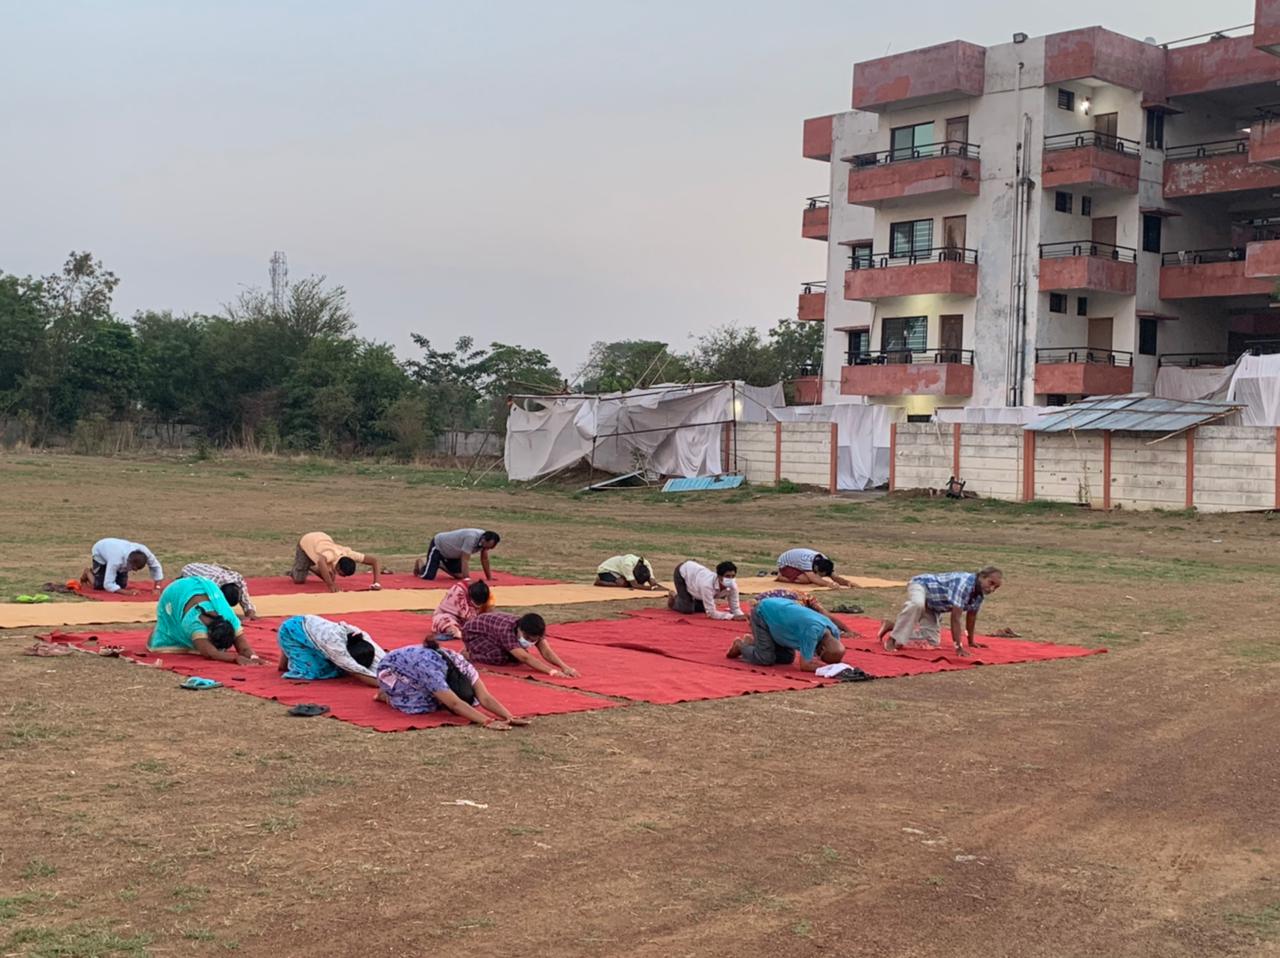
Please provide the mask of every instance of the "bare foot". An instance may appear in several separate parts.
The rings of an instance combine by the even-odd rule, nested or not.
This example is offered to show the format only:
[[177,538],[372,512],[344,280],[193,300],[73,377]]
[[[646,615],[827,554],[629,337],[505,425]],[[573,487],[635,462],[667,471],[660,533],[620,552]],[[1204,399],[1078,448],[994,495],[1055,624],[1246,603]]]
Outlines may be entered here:
[[726,652],[726,658],[733,659],[741,657],[743,651],[743,647],[745,643],[744,638],[736,638]]
[[891,632],[894,624],[886,620],[883,620],[877,636],[878,641],[883,639],[885,635]]
[[878,637],[883,650],[887,652],[893,652],[897,650],[895,641],[892,635],[882,630],[880,636]]

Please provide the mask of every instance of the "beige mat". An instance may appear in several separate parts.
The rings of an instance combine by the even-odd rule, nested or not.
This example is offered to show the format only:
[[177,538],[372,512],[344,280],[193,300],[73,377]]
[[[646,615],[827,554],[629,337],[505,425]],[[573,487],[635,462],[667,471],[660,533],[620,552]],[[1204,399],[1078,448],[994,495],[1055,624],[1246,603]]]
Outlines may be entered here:
[[[285,616],[301,614],[330,615],[367,611],[430,611],[444,594],[443,590],[425,589],[394,590],[257,596],[254,603],[262,616]],[[0,629],[72,627],[90,625],[140,623],[155,621],[155,606],[150,603],[84,601],[34,605],[0,602]],[[494,589],[498,602],[505,607],[518,608],[643,599],[647,593],[630,590],[603,588],[582,584],[503,586]],[[740,591],[746,596],[781,587],[771,578],[754,577],[740,580]],[[902,587],[906,583],[875,579],[849,578],[860,588]],[[800,591],[812,591],[810,586],[787,586]]]

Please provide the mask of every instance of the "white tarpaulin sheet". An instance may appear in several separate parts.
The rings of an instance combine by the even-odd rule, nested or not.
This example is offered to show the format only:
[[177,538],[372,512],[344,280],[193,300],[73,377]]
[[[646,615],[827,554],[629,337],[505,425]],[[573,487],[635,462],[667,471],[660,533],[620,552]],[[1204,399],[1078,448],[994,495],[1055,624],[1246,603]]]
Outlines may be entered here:
[[980,424],[1005,424],[1026,425],[1036,421],[1049,407],[1022,406],[1018,407],[966,407],[955,409],[937,409],[934,415],[935,421],[943,423]]
[[837,489],[844,491],[855,491],[876,487],[888,483],[890,442],[890,424],[896,420],[899,410],[885,405],[850,404],[791,406],[770,409],[772,418],[782,422],[835,422],[838,427]]
[[[767,408],[784,403],[781,385],[754,388],[738,382],[690,386],[659,386],[623,393],[526,398],[512,407],[508,420],[504,458],[508,476],[514,480],[531,480],[586,460],[604,472],[623,474],[643,469],[666,476],[690,477],[722,474],[722,425],[727,421],[768,422]],[[540,408],[523,409],[526,403]]]
[[1238,359],[1225,401],[1244,404],[1245,408],[1240,411],[1238,425],[1280,427],[1280,355],[1243,355]]
[[1183,400],[1227,401],[1229,389],[1236,367],[1231,365],[1219,367],[1205,367],[1185,368],[1169,366],[1161,366],[1157,373],[1153,393],[1156,398]]

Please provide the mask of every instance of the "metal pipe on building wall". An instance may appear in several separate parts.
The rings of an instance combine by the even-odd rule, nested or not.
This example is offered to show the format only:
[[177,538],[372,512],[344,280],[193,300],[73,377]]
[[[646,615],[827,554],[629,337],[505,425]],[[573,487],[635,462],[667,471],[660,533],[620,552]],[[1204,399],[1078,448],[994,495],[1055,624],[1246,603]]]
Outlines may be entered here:
[[1029,174],[1030,166],[1028,158],[1032,141],[1033,120],[1029,114],[1023,114],[1023,170],[1018,186],[1020,195],[1023,199],[1022,210],[1022,224],[1019,234],[1019,281],[1020,289],[1017,309],[1018,317],[1018,357],[1016,405],[1020,406],[1024,404],[1028,364],[1027,359],[1028,344],[1027,329],[1028,325],[1027,308],[1029,260],[1026,244],[1031,208],[1035,198],[1034,181]]
[[[1017,271],[1019,242],[1020,200],[1019,179],[1021,175],[1023,143],[1015,137],[1014,164],[1014,207],[1010,261],[1009,304],[1006,323],[1006,352],[1005,387],[1006,405],[1015,405],[1016,361],[1014,350],[1016,334]],[[1017,68],[1015,99],[1015,125],[1022,114],[1022,75],[1025,63],[1019,61]]]

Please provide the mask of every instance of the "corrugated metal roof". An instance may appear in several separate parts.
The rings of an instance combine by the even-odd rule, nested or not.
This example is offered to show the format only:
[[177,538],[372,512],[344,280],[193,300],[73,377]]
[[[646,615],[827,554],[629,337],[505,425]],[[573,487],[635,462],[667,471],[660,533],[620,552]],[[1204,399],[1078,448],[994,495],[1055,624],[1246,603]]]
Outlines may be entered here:
[[701,477],[675,478],[669,479],[662,489],[663,493],[714,490],[724,490],[738,488],[744,481],[744,477],[740,475],[724,475],[712,477]]
[[1094,397],[1075,404],[1046,412],[1035,422],[1025,427],[1030,430],[1040,432],[1089,431],[1125,431],[1173,434],[1222,418],[1243,407],[1237,404],[1190,400],[1158,399],[1145,394]]

